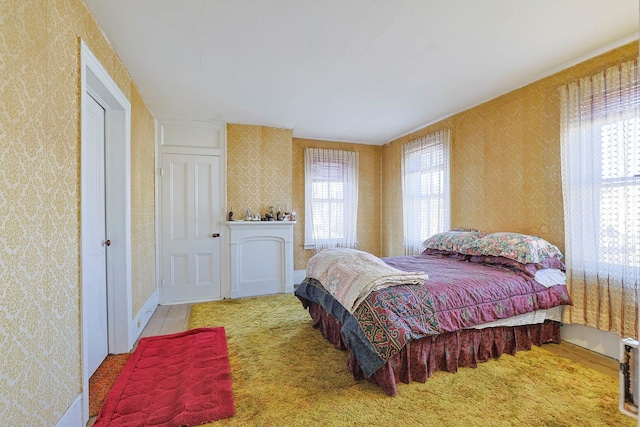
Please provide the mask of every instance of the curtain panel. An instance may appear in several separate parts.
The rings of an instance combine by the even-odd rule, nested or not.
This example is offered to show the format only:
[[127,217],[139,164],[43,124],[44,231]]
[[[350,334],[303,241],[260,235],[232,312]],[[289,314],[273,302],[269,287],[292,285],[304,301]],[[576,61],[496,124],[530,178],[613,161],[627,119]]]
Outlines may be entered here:
[[585,325],[631,337],[638,338],[638,289],[640,281],[640,94],[638,87],[637,60],[610,68],[600,73],[560,87],[562,175],[565,233],[565,250],[568,286],[574,305],[565,311],[563,321]]
[[356,248],[357,244],[358,171],[359,165],[359,156],[357,152],[329,149],[305,148],[305,247],[315,247],[316,252],[326,248],[339,247]]
[[450,185],[449,180],[450,160],[450,130],[444,129],[403,145],[402,150],[402,175],[404,239],[405,255],[414,255],[423,252],[422,242],[432,235],[449,229],[450,221]]

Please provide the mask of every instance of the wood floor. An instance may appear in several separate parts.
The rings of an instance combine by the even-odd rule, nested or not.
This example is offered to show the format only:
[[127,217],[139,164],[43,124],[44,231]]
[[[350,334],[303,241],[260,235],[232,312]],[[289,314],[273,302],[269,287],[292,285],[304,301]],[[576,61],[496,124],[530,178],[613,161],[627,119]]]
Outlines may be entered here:
[[547,344],[543,345],[543,348],[551,352],[593,369],[597,371],[617,379],[619,378],[619,362],[611,358],[567,342],[563,342],[560,344]]
[[140,338],[151,336],[170,334],[184,331],[188,329],[189,318],[191,310],[191,304],[174,305],[158,306],[151,318],[142,332]]
[[[158,306],[148,323],[142,332],[140,338],[144,337],[176,333],[188,329],[188,325],[191,308],[191,304]],[[586,366],[617,379],[619,376],[619,365],[617,361],[613,359],[585,349],[567,342],[563,342],[560,344],[546,344],[542,347],[551,352]],[[95,417],[89,420],[86,427],[91,427],[95,421]]]

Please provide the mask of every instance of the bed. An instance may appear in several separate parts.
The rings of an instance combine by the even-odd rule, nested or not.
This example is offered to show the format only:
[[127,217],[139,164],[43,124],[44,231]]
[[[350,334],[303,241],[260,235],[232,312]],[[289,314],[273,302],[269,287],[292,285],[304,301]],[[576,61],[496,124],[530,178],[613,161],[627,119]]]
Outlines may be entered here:
[[357,380],[365,379],[377,385],[388,395],[396,395],[398,382],[424,381],[437,370],[456,372],[459,367],[475,367],[478,363],[546,343],[560,343],[561,307],[572,303],[564,282],[562,255],[556,247],[537,237],[513,233],[494,233],[487,235],[476,230],[452,230],[434,236],[423,243],[425,251],[419,255],[380,259],[364,252],[346,249],[325,250],[312,257],[307,268],[307,276],[295,290],[295,294],[309,311],[313,324],[334,347],[348,352],[347,368]]

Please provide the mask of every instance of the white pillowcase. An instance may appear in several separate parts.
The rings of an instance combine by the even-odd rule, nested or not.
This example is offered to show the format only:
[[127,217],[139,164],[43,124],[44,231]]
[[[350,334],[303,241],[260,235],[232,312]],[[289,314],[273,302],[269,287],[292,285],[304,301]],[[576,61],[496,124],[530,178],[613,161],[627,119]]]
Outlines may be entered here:
[[558,269],[542,269],[538,270],[535,274],[534,279],[543,286],[548,288],[552,286],[559,285],[566,285],[566,276],[564,272]]

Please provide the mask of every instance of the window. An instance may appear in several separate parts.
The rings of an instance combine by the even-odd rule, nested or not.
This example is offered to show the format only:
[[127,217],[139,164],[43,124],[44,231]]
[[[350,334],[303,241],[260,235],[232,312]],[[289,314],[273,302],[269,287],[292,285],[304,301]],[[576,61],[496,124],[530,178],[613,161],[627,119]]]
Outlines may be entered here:
[[640,269],[640,126],[640,118],[634,117],[605,124],[600,127],[600,172],[601,180],[599,192],[599,219],[598,261],[615,266],[627,266],[631,269]]
[[357,244],[356,234],[358,195],[358,163],[359,157],[357,152],[311,148],[305,148],[305,249],[314,248],[318,251],[328,247],[342,247],[355,248]]
[[404,145],[402,154],[403,170],[403,199],[404,243],[406,255],[418,254],[423,251],[422,242],[427,238],[439,232],[446,231],[449,227],[450,206],[449,173],[449,146],[450,134],[448,130],[443,130]]
[[570,310],[570,322],[579,323],[628,336],[637,336],[637,296],[640,284],[640,94],[637,78],[637,61],[630,61],[561,87],[561,133],[563,194],[565,213],[565,249],[568,284],[574,305]]

